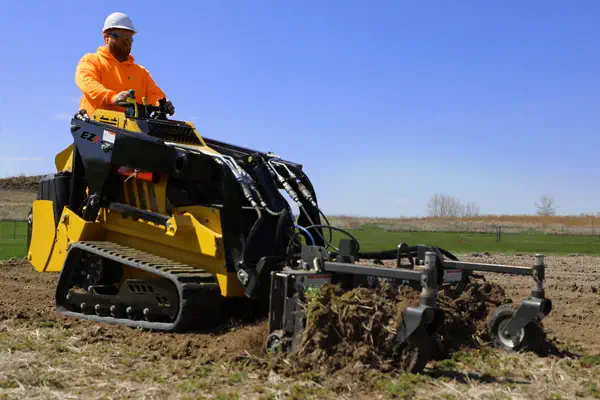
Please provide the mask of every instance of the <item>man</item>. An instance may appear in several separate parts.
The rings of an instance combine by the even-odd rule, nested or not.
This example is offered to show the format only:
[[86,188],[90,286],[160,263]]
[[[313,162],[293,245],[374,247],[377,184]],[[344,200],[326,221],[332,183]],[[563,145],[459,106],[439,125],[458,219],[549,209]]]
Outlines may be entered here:
[[[75,81],[83,93],[80,102],[80,110],[85,109],[90,117],[97,108],[122,111],[122,107],[115,105],[127,99],[130,88],[135,91],[136,102],[142,103],[142,97],[146,96],[147,104],[158,105],[159,98],[166,98],[165,94],[157,85],[144,67],[134,63],[134,58],[130,54],[134,35],[136,31],[129,17],[125,13],[116,12],[111,14],[106,18],[103,29],[104,45],[99,47],[95,53],[85,54],[80,60],[76,68]],[[173,115],[175,110],[171,101],[167,100],[166,104],[169,115]]]

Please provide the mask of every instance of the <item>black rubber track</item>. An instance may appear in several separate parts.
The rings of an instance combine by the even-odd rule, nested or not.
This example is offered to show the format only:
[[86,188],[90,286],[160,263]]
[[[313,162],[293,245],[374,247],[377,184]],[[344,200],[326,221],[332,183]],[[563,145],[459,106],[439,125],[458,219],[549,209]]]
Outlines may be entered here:
[[67,286],[72,269],[78,263],[67,262],[61,272],[56,292],[56,300],[57,312],[62,315],[108,323],[155,330],[168,331],[184,331],[200,327],[208,321],[212,321],[218,318],[221,308],[222,299],[218,282],[215,276],[203,270],[132,248],[109,242],[99,241],[75,242],[69,248],[68,258],[71,252],[77,249],[119,262],[129,267],[138,269],[155,274],[171,281],[177,289],[179,300],[179,308],[175,320],[171,322],[155,322],[89,314],[68,310],[64,305],[66,294],[72,288]]

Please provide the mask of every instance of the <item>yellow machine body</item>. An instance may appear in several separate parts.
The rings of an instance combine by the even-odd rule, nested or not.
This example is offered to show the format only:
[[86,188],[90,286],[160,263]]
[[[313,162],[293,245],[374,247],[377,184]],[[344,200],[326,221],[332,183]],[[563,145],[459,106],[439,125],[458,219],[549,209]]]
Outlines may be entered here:
[[[82,241],[107,241],[150,253],[204,270],[216,276],[222,297],[244,297],[244,290],[235,273],[227,271],[225,264],[225,256],[219,208],[200,206],[177,207],[167,210],[166,190],[167,176],[158,176],[151,180],[139,178],[134,170],[130,175],[122,177],[121,203],[145,210],[169,216],[167,227],[139,219],[126,218],[119,211],[102,209],[95,221],[87,222],[67,207],[63,209],[59,221],[55,221],[51,201],[45,200],[37,200],[33,202],[32,213],[33,224],[30,245],[27,256],[35,269],[41,272],[61,272],[70,245]],[[134,132],[141,132],[135,119],[127,118],[124,113],[99,109],[93,115],[92,120]],[[73,144],[55,156],[56,171],[71,171],[73,159]],[[201,144],[195,146],[211,152],[218,153],[208,147],[191,123],[186,123],[193,128]]]

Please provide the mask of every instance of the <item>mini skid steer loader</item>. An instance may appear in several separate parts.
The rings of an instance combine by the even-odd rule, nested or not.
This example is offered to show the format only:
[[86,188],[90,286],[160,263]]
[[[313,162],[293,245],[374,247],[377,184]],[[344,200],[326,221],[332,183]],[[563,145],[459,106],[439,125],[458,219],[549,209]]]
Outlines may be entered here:
[[[182,331],[219,323],[223,304],[231,299],[262,299],[268,304],[269,330],[266,346],[294,351],[305,325],[305,316],[302,306],[305,289],[329,283],[339,284],[348,290],[359,286],[373,286],[384,280],[400,285],[409,284],[421,290],[420,306],[406,308],[394,345],[406,360],[406,371],[419,372],[428,360],[430,341],[445,317],[436,304],[437,290],[443,285],[460,285],[466,283],[472,270],[529,275],[535,279],[532,295],[517,308],[502,308],[491,318],[489,328],[496,345],[514,351],[528,343],[528,328],[550,313],[551,301],[544,296],[544,263],[542,255],[532,267],[461,263],[450,253],[434,246],[401,244],[397,249],[370,253],[361,251],[359,242],[347,231],[331,226],[319,208],[316,193],[302,166],[269,153],[248,149],[201,136],[192,123],[167,118],[163,101],[157,106],[138,103],[132,91],[121,112],[98,109],[91,118],[83,110],[74,115],[69,128],[74,142],[55,157],[57,171],[42,178],[37,198],[33,203],[28,221],[28,259],[37,271],[58,273],[55,297],[57,312],[67,316],[162,331]],[[396,258],[400,268],[356,264],[361,259],[385,259]],[[347,236],[334,247],[331,233],[337,230]],[[298,206],[299,214],[296,220],[284,191]],[[400,266],[403,259],[410,260],[410,267]]]

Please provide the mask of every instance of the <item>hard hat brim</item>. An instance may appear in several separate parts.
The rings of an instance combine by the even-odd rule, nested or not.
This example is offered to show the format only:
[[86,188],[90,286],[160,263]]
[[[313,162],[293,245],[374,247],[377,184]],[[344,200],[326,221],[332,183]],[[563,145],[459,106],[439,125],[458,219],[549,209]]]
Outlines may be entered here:
[[114,25],[116,26],[112,26],[104,28],[102,32],[104,33],[109,30],[112,29],[121,29],[130,31],[134,33],[138,33],[137,32],[129,27],[121,25]]

